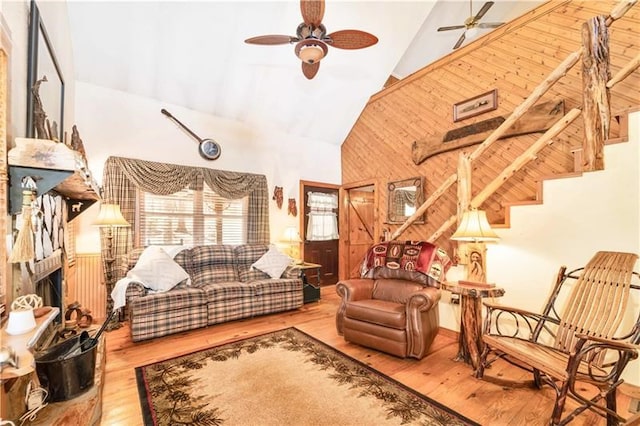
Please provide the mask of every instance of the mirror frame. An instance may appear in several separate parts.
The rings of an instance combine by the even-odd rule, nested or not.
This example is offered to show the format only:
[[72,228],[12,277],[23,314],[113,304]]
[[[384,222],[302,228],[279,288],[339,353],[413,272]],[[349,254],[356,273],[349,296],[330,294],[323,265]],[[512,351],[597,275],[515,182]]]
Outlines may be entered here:
[[56,121],[58,128],[57,139],[64,143],[64,124],[65,82],[51,42],[48,35],[35,0],[31,0],[28,45],[27,92],[27,123],[26,136],[30,138],[36,137],[34,126],[34,100],[31,89],[38,79],[38,74],[43,71],[43,61],[50,61],[49,65],[55,69],[55,75],[47,75],[48,80],[46,84],[50,86],[45,89],[41,87],[40,93],[45,109],[48,105],[51,109],[47,115],[50,122]]
[[[387,207],[387,218],[386,223],[393,224],[402,224],[411,216],[401,216],[394,213],[393,203],[394,201],[393,193],[397,188],[415,186],[417,191],[416,198],[416,208],[420,207],[424,202],[424,177],[413,177],[407,179],[396,181],[392,181],[388,183],[387,188],[388,192],[387,196],[388,200]],[[417,219],[412,223],[421,224],[425,223],[424,214]]]

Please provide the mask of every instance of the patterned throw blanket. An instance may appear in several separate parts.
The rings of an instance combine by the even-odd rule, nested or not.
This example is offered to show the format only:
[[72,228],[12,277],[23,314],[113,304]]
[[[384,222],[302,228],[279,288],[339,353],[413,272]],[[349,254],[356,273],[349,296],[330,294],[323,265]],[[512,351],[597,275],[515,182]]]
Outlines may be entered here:
[[420,272],[440,282],[444,281],[446,273],[452,264],[452,261],[444,250],[426,241],[390,241],[374,245],[368,250],[362,265],[361,276],[366,276],[374,269],[378,267],[385,267],[389,269]]

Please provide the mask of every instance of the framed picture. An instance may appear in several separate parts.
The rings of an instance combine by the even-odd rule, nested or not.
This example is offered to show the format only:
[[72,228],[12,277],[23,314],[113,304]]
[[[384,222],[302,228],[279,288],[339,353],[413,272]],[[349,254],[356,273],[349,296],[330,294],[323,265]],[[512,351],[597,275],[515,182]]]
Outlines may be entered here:
[[478,115],[497,109],[498,104],[497,101],[497,89],[487,92],[470,99],[454,104],[453,109],[453,121],[456,122]]
[[[36,137],[34,114],[36,100],[31,89],[37,82],[41,83],[38,89],[39,97],[38,101],[46,114],[47,129],[51,130],[50,139],[55,139],[63,142],[64,128],[64,99],[65,85],[62,73],[53,48],[40,15],[36,2],[32,0],[30,3],[31,7],[29,30],[28,53],[27,86],[27,129],[26,133],[27,137]],[[46,77],[46,81],[42,80]]]

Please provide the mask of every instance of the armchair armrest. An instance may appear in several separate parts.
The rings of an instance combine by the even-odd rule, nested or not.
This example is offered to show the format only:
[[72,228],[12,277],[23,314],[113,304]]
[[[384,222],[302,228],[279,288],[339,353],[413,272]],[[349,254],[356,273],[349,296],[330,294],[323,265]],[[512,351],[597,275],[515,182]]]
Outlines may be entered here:
[[483,334],[515,337],[533,341],[537,341],[544,330],[549,338],[555,338],[555,330],[550,327],[550,325],[556,325],[560,322],[555,318],[551,317],[523,309],[502,305],[485,299],[483,303],[487,310],[483,330]]
[[371,298],[374,284],[374,280],[370,279],[351,279],[349,280],[339,281],[336,286],[336,291],[343,301],[353,301]]
[[126,292],[126,299],[128,304],[129,300],[138,297],[142,297],[148,294],[148,288],[144,287],[142,283],[133,281],[128,284]]
[[579,339],[609,347],[611,349],[616,349],[629,351],[635,353],[635,355],[632,355],[633,359],[637,358],[640,351],[640,345],[630,343],[623,341],[613,339],[587,335],[580,333],[576,333],[576,337]]
[[426,287],[421,290],[412,293],[409,298],[407,302],[407,311],[412,310],[416,310],[420,312],[428,311],[437,305],[441,297],[441,293],[438,289],[431,287]]
[[575,333],[578,340],[570,354],[567,365],[567,371],[571,388],[574,388],[576,380],[586,380],[597,385],[606,383],[617,382],[628,362],[639,357],[640,345],[633,344],[625,341],[586,335],[581,333]]
[[339,335],[343,335],[343,324],[347,302],[366,299],[371,297],[373,290],[374,280],[370,279],[352,279],[348,280],[340,281],[336,284],[336,291],[341,299],[336,315],[336,327]]
[[540,316],[540,314],[530,311],[514,307],[508,306],[503,305],[489,300],[483,300],[483,305],[491,310],[498,310],[529,316]]

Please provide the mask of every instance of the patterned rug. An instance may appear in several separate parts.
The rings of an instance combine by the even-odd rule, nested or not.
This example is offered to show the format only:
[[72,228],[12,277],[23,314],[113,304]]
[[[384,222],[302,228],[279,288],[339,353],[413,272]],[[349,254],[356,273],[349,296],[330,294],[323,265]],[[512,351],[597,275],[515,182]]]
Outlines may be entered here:
[[145,366],[136,368],[137,382],[145,425],[402,425],[476,425],[476,423],[335,349],[294,328],[288,328]]

